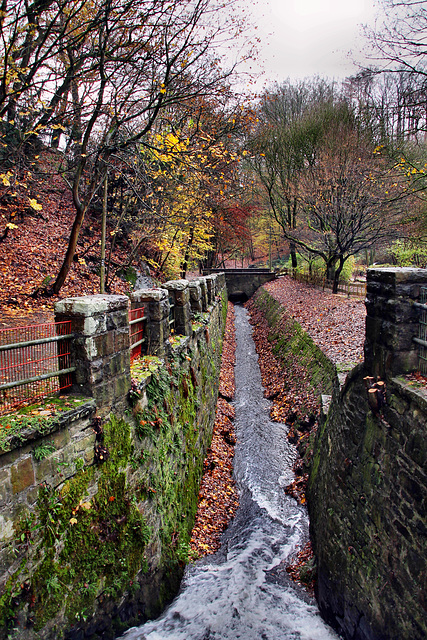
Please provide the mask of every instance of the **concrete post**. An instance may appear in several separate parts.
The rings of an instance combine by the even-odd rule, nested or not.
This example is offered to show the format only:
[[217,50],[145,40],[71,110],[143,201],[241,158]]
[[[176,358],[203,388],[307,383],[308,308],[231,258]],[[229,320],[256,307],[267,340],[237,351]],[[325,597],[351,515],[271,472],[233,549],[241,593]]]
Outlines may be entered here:
[[420,302],[420,287],[427,287],[427,269],[407,268],[368,268],[366,307],[367,308],[365,349],[365,365],[370,375],[385,379],[399,374],[403,374],[416,370],[418,366],[418,346],[412,339],[418,335],[420,311],[413,302]]
[[162,288],[160,289],[149,289],[136,291],[131,294],[131,298],[132,304],[136,303],[143,304],[147,318],[147,353],[151,355],[156,355],[162,358],[165,354],[170,333],[169,322],[169,313],[170,309],[169,300],[169,293],[166,289]]
[[164,283],[163,287],[169,291],[169,296],[172,298],[174,306],[175,332],[177,334],[189,336],[192,334],[191,316],[190,295],[189,282],[186,280],[175,280]]
[[55,304],[55,322],[70,320],[72,332],[78,334],[71,344],[71,363],[78,368],[73,375],[73,387],[86,395],[94,397],[99,413],[104,416],[112,410],[118,412],[125,409],[127,405],[126,399],[130,382],[129,328],[128,319],[128,298],[124,296],[99,294],[65,299]]

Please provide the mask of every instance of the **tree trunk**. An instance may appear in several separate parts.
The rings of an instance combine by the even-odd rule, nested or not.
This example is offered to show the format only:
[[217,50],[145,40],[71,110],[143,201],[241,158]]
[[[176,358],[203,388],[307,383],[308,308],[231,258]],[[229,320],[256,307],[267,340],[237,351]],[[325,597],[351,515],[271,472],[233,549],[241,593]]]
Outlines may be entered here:
[[334,282],[335,279],[336,263],[337,260],[335,256],[333,258],[329,258],[327,262],[326,263],[326,280]]
[[[342,256],[340,256],[339,259],[339,264],[335,271],[333,279],[333,286],[332,293],[336,294],[337,292],[338,294],[338,288],[340,276],[345,262]],[[335,262],[334,265],[335,267]]]
[[290,242],[290,249],[291,261],[292,269],[296,269],[298,264],[297,261],[296,247],[294,243],[292,242]]
[[337,270],[334,275],[333,281],[332,292],[334,294],[338,293],[339,278],[339,274]]
[[80,230],[83,223],[86,211],[86,207],[80,206],[77,211],[77,214],[74,221],[70,236],[67,252],[60,270],[52,288],[53,294],[58,294],[63,285],[71,267],[76,248]]
[[190,229],[189,239],[187,244],[183,262],[182,265],[182,271],[181,276],[184,280],[185,279],[187,270],[188,268],[188,263],[190,258],[190,254],[194,236],[194,229],[192,226]]
[[103,205],[102,210],[101,240],[101,253],[100,276],[100,292],[101,294],[105,293],[105,268],[106,230],[107,208],[108,186],[108,172],[104,179]]

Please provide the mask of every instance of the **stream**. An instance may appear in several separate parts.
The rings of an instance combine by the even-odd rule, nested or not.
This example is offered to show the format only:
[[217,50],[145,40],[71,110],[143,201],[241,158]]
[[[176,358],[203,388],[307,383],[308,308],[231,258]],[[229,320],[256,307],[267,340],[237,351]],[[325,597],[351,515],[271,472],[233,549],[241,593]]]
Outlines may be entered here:
[[236,414],[235,425],[237,440],[235,454],[234,471],[240,494],[240,504],[237,514],[224,535],[220,551],[187,567],[179,594],[159,619],[129,630],[122,636],[123,640],[335,640],[339,637],[322,620],[315,603],[297,586],[292,583],[285,570],[286,560],[295,553],[297,546],[303,546],[308,536],[308,517],[305,509],[283,491],[293,478],[291,468],[296,455],[295,448],[286,441],[286,425],[270,421],[269,416],[270,402],[264,398],[258,361],[246,310],[236,305],[236,393],[234,402]]

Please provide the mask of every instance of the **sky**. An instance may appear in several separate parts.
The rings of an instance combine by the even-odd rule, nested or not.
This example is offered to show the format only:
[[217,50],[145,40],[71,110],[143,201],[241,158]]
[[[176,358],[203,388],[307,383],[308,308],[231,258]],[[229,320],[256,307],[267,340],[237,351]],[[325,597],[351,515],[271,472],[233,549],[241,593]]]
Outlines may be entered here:
[[[257,26],[256,32],[261,41],[259,48],[259,62],[263,62],[264,72],[263,80],[268,84],[288,78],[295,79],[318,75],[336,79],[341,79],[357,72],[358,68],[352,61],[352,57],[363,59],[363,51],[367,47],[362,35],[362,24],[373,25],[378,6],[374,0],[259,0],[250,2],[246,0],[244,8]],[[259,64],[252,65],[253,70],[259,70]]]

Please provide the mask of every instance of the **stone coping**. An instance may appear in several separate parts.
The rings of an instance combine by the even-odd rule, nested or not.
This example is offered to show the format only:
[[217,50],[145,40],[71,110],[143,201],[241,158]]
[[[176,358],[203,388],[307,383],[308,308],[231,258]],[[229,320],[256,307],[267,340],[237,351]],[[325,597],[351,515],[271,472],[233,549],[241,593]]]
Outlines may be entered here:
[[128,307],[129,301],[129,297],[122,295],[113,295],[95,294],[88,296],[70,297],[55,303],[55,313],[62,314],[72,313],[73,315],[90,316],[108,312],[115,311]]
[[61,412],[59,416],[50,416],[53,418],[52,422],[45,430],[37,429],[25,429],[16,434],[11,435],[4,448],[0,448],[0,456],[41,438],[45,437],[80,419],[85,418],[96,412],[96,404],[94,399],[88,398],[87,401],[77,407],[73,408],[68,411]]
[[392,267],[370,267],[367,272],[367,279],[381,275],[382,275],[390,279],[390,281],[401,282],[418,282],[427,281],[427,269],[425,269],[414,267],[404,267],[400,268]]
[[415,403],[424,414],[427,415],[427,387],[423,386],[416,386],[408,382],[405,378],[399,376],[392,378],[392,383],[397,386],[404,396],[411,401]]

